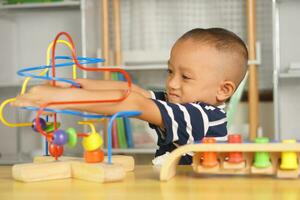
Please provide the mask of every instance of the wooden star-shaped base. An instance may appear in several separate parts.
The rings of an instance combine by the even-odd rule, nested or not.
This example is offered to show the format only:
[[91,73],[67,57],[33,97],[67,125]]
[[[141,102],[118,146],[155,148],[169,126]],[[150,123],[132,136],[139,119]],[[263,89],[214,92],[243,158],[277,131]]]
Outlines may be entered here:
[[84,162],[82,158],[72,157],[61,157],[57,162],[53,157],[47,156],[42,156],[34,158],[34,163],[20,164],[14,165],[12,169],[12,175],[14,179],[19,181],[26,182],[44,181],[69,178],[74,178],[83,180],[103,183],[108,182],[120,181],[124,179],[127,172],[134,170],[134,161],[133,157],[129,156],[121,156],[117,155],[112,157],[112,164],[107,164],[107,158],[101,163],[88,163]]

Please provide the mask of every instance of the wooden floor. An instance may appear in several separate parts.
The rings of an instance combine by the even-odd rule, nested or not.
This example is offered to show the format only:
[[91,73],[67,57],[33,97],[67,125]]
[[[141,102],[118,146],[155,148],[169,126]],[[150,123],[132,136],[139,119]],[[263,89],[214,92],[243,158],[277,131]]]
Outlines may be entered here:
[[294,180],[285,180],[267,176],[246,177],[242,176],[207,176],[195,174],[189,167],[178,167],[178,173],[174,178],[167,182],[159,182],[159,170],[151,166],[136,166],[135,171],[128,174],[125,180],[121,182],[101,184],[72,179],[59,180],[46,182],[25,183],[14,181],[11,177],[11,166],[0,166],[0,200],[13,199],[48,199],[55,200],[64,198],[65,199],[126,199],[130,200],[137,199],[141,200],[150,199],[154,200],[163,199],[170,199],[174,200],[179,199],[184,200],[191,199],[195,200],[236,199],[283,199],[287,200],[296,199],[300,199],[300,179]]

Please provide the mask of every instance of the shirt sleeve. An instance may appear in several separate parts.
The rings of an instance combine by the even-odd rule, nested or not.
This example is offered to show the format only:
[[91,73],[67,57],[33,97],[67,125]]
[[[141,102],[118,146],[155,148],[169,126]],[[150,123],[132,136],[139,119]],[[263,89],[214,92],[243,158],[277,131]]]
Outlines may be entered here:
[[166,101],[166,93],[162,91],[153,91],[149,90],[149,91],[151,95],[151,99],[159,100]]
[[170,103],[165,101],[159,100],[153,100],[159,108],[164,124],[165,139],[164,144],[169,144],[174,142],[180,145],[189,143],[200,142],[204,136],[209,137],[223,137],[227,135],[227,127],[226,113],[222,110],[216,107],[201,103],[190,103],[184,104]]

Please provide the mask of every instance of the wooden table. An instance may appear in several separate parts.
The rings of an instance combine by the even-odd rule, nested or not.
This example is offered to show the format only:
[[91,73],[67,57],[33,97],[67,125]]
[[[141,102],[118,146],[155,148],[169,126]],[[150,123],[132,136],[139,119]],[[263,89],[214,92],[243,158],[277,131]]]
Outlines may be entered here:
[[195,200],[234,199],[288,199],[300,199],[300,179],[292,180],[277,179],[273,177],[249,176],[211,176],[195,174],[190,167],[178,167],[177,174],[174,178],[167,182],[159,182],[159,170],[151,166],[137,166],[134,172],[128,173],[126,179],[121,182],[101,184],[72,179],[68,179],[45,182],[25,183],[14,181],[11,176],[11,166],[0,166],[0,200],[13,199],[28,199],[32,200],[37,199],[49,199],[53,200],[62,199],[80,199],[84,200],[95,199],[128,199],[132,200],[136,199],[143,200],[149,199],[153,200],[162,199],[170,199],[174,200],[179,199],[184,200],[191,199]]

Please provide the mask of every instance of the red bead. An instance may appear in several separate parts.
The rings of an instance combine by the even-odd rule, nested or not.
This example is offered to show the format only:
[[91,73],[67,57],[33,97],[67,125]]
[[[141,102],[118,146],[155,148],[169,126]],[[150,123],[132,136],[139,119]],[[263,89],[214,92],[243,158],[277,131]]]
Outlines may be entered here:
[[62,156],[64,149],[64,147],[59,145],[57,145],[53,143],[49,143],[49,152],[51,156],[55,157],[55,159],[56,159],[61,156]]

